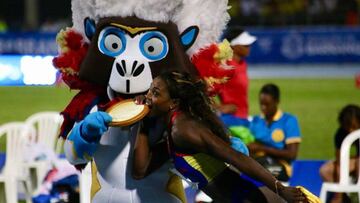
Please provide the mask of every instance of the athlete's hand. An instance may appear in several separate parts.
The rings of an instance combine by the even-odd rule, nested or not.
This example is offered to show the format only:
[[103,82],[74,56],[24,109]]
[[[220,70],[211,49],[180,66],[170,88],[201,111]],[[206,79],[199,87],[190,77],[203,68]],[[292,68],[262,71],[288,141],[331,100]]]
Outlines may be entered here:
[[278,189],[278,191],[279,195],[283,198],[289,203],[308,203],[308,201],[305,195],[304,194],[299,188],[293,187],[280,186]]
[[264,146],[261,144],[257,142],[253,142],[251,143],[250,143],[247,145],[248,149],[250,152],[251,153],[255,153],[261,151],[265,150],[264,149]]

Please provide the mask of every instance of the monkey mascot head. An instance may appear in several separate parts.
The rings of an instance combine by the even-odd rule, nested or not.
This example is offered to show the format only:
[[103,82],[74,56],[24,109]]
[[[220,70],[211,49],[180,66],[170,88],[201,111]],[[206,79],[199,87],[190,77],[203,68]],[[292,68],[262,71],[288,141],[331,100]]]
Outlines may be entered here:
[[75,122],[82,119],[94,105],[98,105],[116,97],[129,98],[147,91],[153,79],[163,71],[180,70],[196,74],[203,72],[197,68],[198,64],[207,65],[201,62],[198,57],[203,50],[212,50],[210,55],[211,61],[218,50],[217,46],[213,49],[209,49],[219,38],[229,18],[227,11],[227,0],[96,0],[72,0],[73,27],[59,33],[57,39],[60,49],[60,55],[54,59],[54,65],[60,70],[63,80],[72,89],[80,89],[80,91],[62,113],[65,119],[61,135],[65,137]]

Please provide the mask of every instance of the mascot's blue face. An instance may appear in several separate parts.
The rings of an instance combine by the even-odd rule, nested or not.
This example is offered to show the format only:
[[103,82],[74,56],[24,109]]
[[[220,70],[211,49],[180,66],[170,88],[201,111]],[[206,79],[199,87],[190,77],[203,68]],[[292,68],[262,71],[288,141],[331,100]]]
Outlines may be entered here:
[[113,24],[112,26],[108,26],[101,30],[98,41],[98,48],[101,53],[114,58],[114,61],[109,81],[109,87],[116,92],[129,93],[135,93],[147,91],[150,86],[153,77],[151,73],[150,63],[164,59],[168,53],[169,47],[167,37],[162,33],[155,30],[157,28],[144,28],[135,30],[124,26]]
[[[93,20],[87,19],[85,21],[86,34],[91,41],[92,45],[90,46],[89,51],[95,53],[95,64],[91,64],[84,62],[91,68],[82,66],[80,72],[80,76],[92,81],[98,77],[94,76],[89,77],[85,70],[95,69],[107,72],[106,84],[110,95],[116,93],[129,95],[146,92],[149,88],[152,81],[158,74],[165,70],[180,69],[184,62],[179,61],[179,59],[190,61],[184,51],[193,44],[198,33],[197,27],[191,27],[180,35],[173,31],[173,29],[163,29],[167,26],[153,24],[148,26],[138,26],[128,25],[111,20],[107,21],[96,28]],[[96,67],[91,67],[96,64],[100,64]],[[101,81],[102,85],[105,82]]]

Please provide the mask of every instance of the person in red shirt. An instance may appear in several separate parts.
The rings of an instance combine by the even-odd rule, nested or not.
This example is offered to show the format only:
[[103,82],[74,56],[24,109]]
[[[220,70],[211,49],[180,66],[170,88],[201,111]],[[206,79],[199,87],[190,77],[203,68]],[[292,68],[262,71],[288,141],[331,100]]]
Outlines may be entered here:
[[233,126],[243,126],[248,127],[249,123],[248,119],[248,87],[247,64],[245,59],[250,53],[250,49],[252,44],[256,41],[256,37],[251,35],[246,31],[242,31],[239,35],[230,41],[231,48],[233,49],[233,60],[228,61],[228,65],[232,65],[235,69],[235,73],[233,77],[228,81],[222,89],[219,94],[220,104],[216,104],[216,108],[221,114],[221,119],[228,127]]
[[[228,37],[226,37],[230,42],[231,47],[233,51],[233,58],[226,63],[235,68],[234,74],[229,81],[226,82],[218,94],[219,102],[215,104],[215,108],[218,112],[222,121],[229,129],[232,136],[240,138],[245,144],[253,138],[248,138],[249,134],[244,129],[249,127],[248,114],[248,87],[247,64],[245,59],[250,53],[250,46],[255,42],[257,38],[249,34],[247,31],[242,30],[236,33],[230,32]],[[196,195],[195,200],[197,202],[212,202],[202,191]]]

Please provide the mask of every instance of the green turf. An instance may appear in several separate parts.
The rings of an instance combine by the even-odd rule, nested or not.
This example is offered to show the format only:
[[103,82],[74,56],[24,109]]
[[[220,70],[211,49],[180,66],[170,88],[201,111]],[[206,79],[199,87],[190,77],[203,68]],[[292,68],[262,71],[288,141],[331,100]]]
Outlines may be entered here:
[[[354,79],[254,79],[250,81],[249,99],[250,107],[250,113],[255,114],[259,113],[258,100],[257,98],[259,90],[263,84],[270,82],[276,83],[281,88],[281,102],[280,107],[285,111],[290,112],[298,116],[303,136],[303,141],[300,147],[299,159],[327,159],[333,157],[334,152],[333,141],[333,136],[337,126],[337,115],[342,106],[351,103],[360,104],[360,90],[355,88]],[[33,113],[40,111],[61,111],[76,92],[71,92],[65,87],[47,87],[31,86],[29,87],[0,87],[0,124],[11,121],[19,121],[24,120]],[[2,146],[0,150],[4,150]]]
[[60,111],[66,106],[68,102],[76,92],[72,91],[65,87],[34,86],[20,87],[8,87],[0,86],[0,106],[1,104],[0,113],[0,124],[11,121],[20,121],[24,120],[29,116],[34,113],[41,111]]
[[[65,87],[34,86],[19,87],[13,86],[0,86],[0,124],[13,121],[24,121],[26,118],[34,113],[41,111],[60,111],[65,108],[68,102],[75,95],[76,91],[71,91]],[[5,139],[0,139],[0,151],[4,151],[4,145]]]

